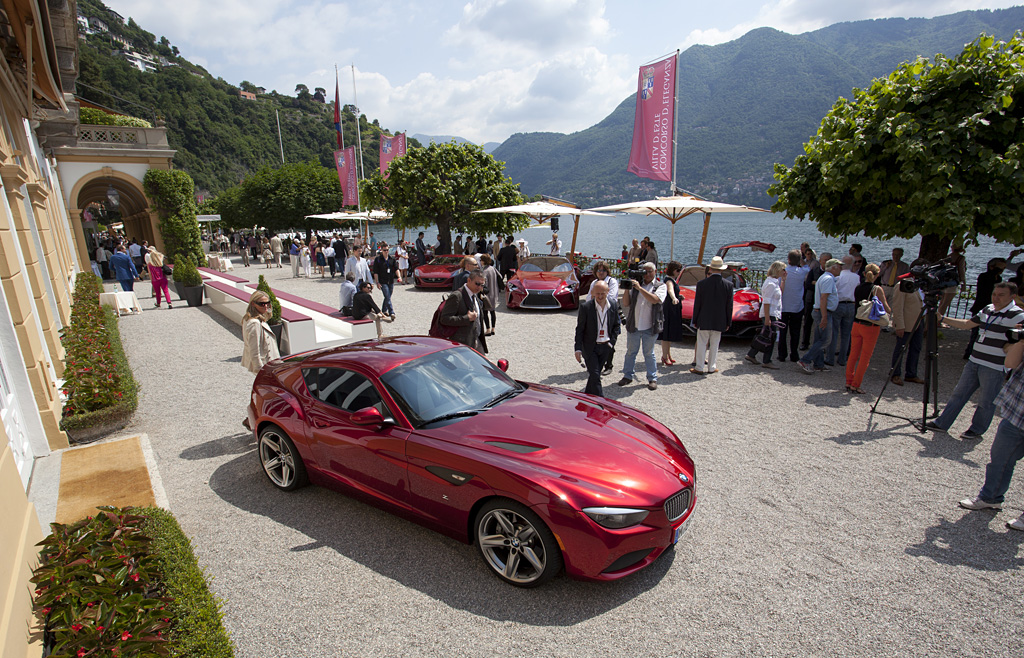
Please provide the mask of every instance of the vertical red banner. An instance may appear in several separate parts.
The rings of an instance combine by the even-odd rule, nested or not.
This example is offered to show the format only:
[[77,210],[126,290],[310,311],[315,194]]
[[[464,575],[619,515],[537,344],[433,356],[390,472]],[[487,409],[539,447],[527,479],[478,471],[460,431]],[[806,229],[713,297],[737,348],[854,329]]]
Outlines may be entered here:
[[637,176],[654,180],[667,181],[672,180],[672,168],[674,127],[674,113],[677,54],[655,63],[641,67],[639,71],[633,138],[627,170]]
[[380,171],[383,176],[387,177],[386,171],[391,161],[406,154],[406,133],[401,133],[394,136],[381,135],[380,140]]
[[343,205],[359,207],[359,197],[357,176],[356,172],[355,147],[351,146],[334,152],[334,157],[341,187],[343,192]]

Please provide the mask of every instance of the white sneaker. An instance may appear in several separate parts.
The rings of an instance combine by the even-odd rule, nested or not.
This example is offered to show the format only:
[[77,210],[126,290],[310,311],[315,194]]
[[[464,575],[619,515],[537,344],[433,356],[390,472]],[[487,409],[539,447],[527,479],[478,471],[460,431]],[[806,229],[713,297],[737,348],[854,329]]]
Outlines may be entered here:
[[981,510],[986,509],[1001,510],[1002,508],[1001,503],[991,503],[984,501],[979,497],[976,497],[972,499],[966,499],[959,501],[960,507],[970,510]]
[[1006,526],[1011,529],[1020,531],[1024,531],[1024,513],[1016,519],[1007,522]]

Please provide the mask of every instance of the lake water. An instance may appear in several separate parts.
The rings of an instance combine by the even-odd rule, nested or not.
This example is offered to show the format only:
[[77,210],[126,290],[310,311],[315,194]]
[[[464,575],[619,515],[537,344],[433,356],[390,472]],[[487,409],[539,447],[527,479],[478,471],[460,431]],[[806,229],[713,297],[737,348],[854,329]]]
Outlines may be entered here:
[[[828,250],[838,257],[847,254],[851,243],[859,243],[868,262],[878,263],[891,257],[892,248],[901,247],[905,250],[904,260],[909,263],[917,256],[920,246],[920,238],[879,241],[861,236],[849,238],[846,244],[821,234],[812,221],[787,219],[782,214],[764,213],[713,213],[711,218],[704,258],[705,265],[720,247],[727,244],[757,240],[777,245],[775,253],[755,253],[747,249],[731,250],[726,259],[742,261],[750,268],[764,270],[775,260],[786,261],[786,253],[806,241],[819,254]],[[637,215],[620,215],[612,218],[581,216],[575,250],[587,256],[596,255],[614,259],[619,258],[623,244],[630,245],[632,239],[648,236],[654,241],[662,263],[673,259],[670,249],[671,223],[660,217],[645,217]],[[695,214],[676,222],[674,258],[685,265],[696,264],[703,227],[703,214]],[[973,284],[990,259],[997,257],[1007,258],[1014,246],[987,238],[980,238],[978,246],[969,245],[966,250],[968,282]],[[530,228],[517,234],[515,239],[525,238],[534,253],[546,253],[548,248],[544,244],[550,237],[550,228],[545,226]],[[560,238],[566,253],[572,243],[573,225],[571,216],[563,216],[560,221]],[[394,227],[378,224],[373,227],[377,237],[391,241],[395,239],[396,233]],[[427,230],[426,238],[432,242],[436,234]]]

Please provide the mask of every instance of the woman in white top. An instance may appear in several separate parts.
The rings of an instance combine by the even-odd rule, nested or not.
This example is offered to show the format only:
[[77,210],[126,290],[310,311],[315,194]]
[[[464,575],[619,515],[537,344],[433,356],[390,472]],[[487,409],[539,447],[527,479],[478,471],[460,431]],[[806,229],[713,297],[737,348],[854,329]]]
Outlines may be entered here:
[[[598,260],[594,262],[592,267],[595,279],[591,284],[591,290],[594,282],[602,281],[608,285],[608,299],[618,299],[619,284],[618,280],[611,276],[609,268],[607,264],[604,260]],[[586,295],[584,301],[589,301],[591,298],[590,290]]]
[[774,350],[778,325],[781,320],[782,288],[780,277],[784,274],[786,265],[781,261],[774,261],[767,271],[767,277],[761,288],[762,303],[759,312],[759,317],[763,319],[764,331],[768,332],[768,346],[764,348],[758,344],[758,336],[752,343],[750,349],[745,357],[747,361],[757,364],[755,356],[759,350],[764,349],[764,356],[762,360],[762,367],[772,369],[778,369],[778,366],[771,361],[771,356]]
[[409,263],[408,260],[408,252],[404,244],[400,243],[396,248],[395,254],[398,260],[398,267],[400,271],[400,277],[403,281],[407,275],[407,271]]
[[312,272],[312,265],[309,247],[304,244],[301,246],[300,257],[300,263],[305,276],[310,279]]
[[251,295],[247,311],[242,321],[243,333],[243,344],[242,365],[255,375],[268,362],[274,359],[280,358],[276,337],[267,322],[273,314],[269,297],[265,292],[258,290]]

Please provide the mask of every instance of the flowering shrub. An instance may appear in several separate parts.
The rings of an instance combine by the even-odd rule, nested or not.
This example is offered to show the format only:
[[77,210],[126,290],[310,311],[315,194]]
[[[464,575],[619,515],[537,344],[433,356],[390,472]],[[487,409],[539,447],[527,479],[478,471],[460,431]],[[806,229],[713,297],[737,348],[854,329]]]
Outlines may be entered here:
[[92,273],[81,273],[76,280],[70,323],[62,331],[61,337],[65,350],[64,390],[66,401],[63,409],[61,427],[71,431],[128,418],[137,407],[137,387],[122,348],[116,313],[99,305],[99,295],[102,290],[102,281]]
[[36,603],[46,620],[46,642],[52,658],[99,656],[133,657],[166,656],[205,658],[230,658],[234,653],[221,621],[220,605],[211,594],[187,539],[170,513],[156,508],[121,509],[103,506],[101,513],[70,525],[52,524],[52,534],[42,541],[41,562],[31,581],[36,584]]
[[107,125],[149,128],[153,125],[148,121],[139,118],[128,116],[108,113],[102,110],[91,108],[80,108],[79,114],[81,123],[89,125]]

